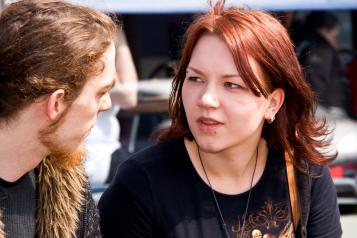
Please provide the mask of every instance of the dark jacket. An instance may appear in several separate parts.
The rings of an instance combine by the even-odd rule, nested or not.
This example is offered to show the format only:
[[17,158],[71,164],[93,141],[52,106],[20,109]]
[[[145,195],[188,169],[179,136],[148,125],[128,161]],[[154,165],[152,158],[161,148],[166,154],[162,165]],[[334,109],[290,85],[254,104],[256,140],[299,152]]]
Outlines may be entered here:
[[[298,196],[300,211],[300,222],[296,231],[295,229],[296,238],[306,238],[308,233],[309,228],[308,223],[311,213],[310,209],[312,201],[312,193],[318,193],[313,189],[314,183],[314,179],[321,177],[319,176],[324,176],[328,175],[330,177],[327,165],[323,167],[322,166],[312,165],[305,163],[305,168],[308,173],[303,173],[297,170],[296,171],[296,179],[298,191]],[[335,209],[335,213],[339,215],[339,211],[337,203],[337,196],[327,198],[334,206],[331,207],[331,209]],[[336,226],[337,231],[342,235],[342,228],[339,222]],[[329,189],[335,189],[335,187]],[[321,193],[320,196],[324,196]],[[314,185],[317,186],[322,186],[320,185]]]
[[[36,237],[57,238],[94,238],[101,237],[99,226],[99,217],[97,209],[89,191],[89,187],[82,164],[68,168],[62,168],[52,164],[51,159],[45,159],[35,170],[37,196],[36,225]],[[0,238],[6,238],[3,222],[0,220]],[[0,217],[1,219],[1,209],[0,211]]]
[[338,52],[324,37],[317,33],[315,33],[307,36],[305,40],[297,46],[297,54],[304,71],[305,77],[307,81],[316,95],[319,103],[325,107],[337,107],[347,109],[349,100],[347,82],[343,66],[338,56]]
[[82,210],[80,214],[80,221],[76,234],[77,234],[77,238],[99,238],[101,237],[99,225],[99,216],[97,208],[95,203],[89,191],[87,193],[87,198]]

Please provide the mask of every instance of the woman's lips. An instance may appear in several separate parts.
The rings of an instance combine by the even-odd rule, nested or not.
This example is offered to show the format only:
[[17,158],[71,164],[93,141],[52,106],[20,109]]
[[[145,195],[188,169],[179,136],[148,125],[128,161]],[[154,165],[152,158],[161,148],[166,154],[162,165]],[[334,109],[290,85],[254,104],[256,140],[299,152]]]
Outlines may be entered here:
[[197,120],[197,124],[200,131],[207,133],[212,133],[216,131],[219,127],[223,125],[224,124],[212,118],[202,117],[201,117]]

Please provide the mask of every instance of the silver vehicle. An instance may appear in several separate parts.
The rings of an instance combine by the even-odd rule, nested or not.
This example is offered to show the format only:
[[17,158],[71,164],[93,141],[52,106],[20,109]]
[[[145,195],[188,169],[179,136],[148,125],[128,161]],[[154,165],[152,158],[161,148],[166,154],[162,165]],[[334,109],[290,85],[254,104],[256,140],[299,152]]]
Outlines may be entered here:
[[357,121],[349,118],[339,111],[329,110],[319,107],[317,111],[317,115],[326,117],[329,128],[333,131],[331,135],[332,143],[331,153],[337,152],[338,154],[337,158],[330,166],[330,171],[337,189],[338,201],[340,205],[357,205]]

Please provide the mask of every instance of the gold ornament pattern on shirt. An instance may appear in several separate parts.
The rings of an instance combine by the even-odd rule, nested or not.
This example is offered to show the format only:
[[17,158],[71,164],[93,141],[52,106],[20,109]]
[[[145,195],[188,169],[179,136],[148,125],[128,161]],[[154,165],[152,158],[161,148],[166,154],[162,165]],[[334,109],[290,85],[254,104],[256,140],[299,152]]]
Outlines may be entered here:
[[293,227],[289,210],[288,202],[284,202],[274,203],[270,198],[259,209],[250,213],[247,219],[247,223],[244,228],[243,235],[242,237],[238,237],[241,233],[242,225],[242,218],[238,217],[237,223],[232,226],[232,230],[236,238],[293,238],[295,237]]

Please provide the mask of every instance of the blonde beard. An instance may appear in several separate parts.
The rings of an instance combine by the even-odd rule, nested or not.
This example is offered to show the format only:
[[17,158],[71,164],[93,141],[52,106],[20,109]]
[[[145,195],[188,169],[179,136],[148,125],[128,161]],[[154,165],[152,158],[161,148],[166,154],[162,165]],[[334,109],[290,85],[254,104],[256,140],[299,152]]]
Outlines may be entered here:
[[65,114],[64,112],[57,120],[47,127],[43,129],[39,132],[39,138],[42,143],[47,147],[50,152],[46,157],[51,163],[55,168],[66,169],[72,168],[82,163],[85,157],[85,149],[81,146],[77,147],[75,150],[71,151],[65,148],[61,142],[56,138],[56,132],[63,121],[63,118]]
[[60,152],[50,152],[52,153],[46,157],[50,159],[50,160],[52,164],[55,168],[66,169],[72,168],[82,163],[85,156],[85,150],[82,146],[71,152],[64,152],[66,151]]

